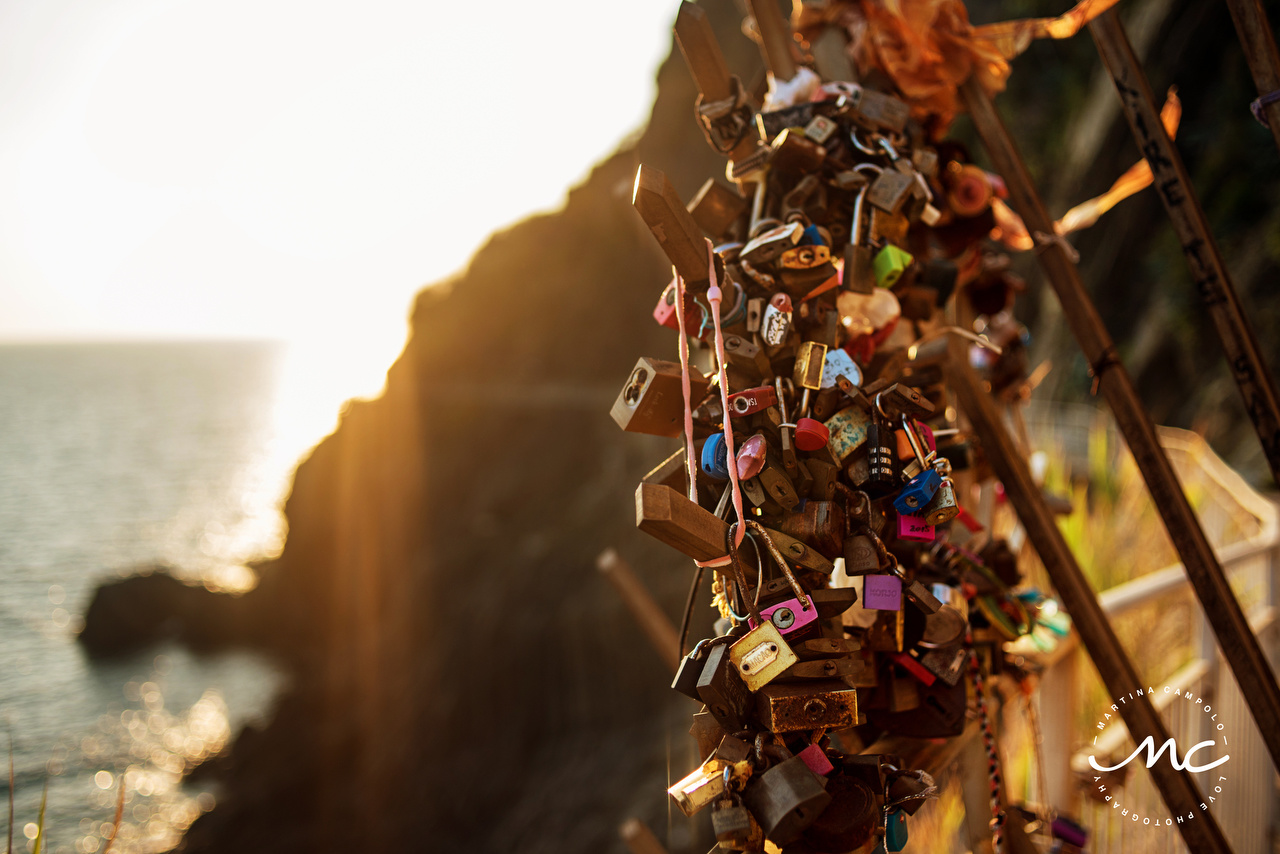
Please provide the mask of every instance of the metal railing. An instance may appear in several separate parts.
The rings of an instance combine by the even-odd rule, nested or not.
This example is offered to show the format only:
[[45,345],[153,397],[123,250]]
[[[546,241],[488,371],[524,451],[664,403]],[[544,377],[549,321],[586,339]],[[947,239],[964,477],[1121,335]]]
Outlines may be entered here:
[[[1185,632],[1191,658],[1172,674],[1144,674],[1156,692],[1153,702],[1181,750],[1217,736],[1218,745],[1197,752],[1194,763],[1204,766],[1225,753],[1232,758],[1220,768],[1192,775],[1237,854],[1269,853],[1280,832],[1277,774],[1229,667],[1225,666],[1206,617],[1189,591],[1189,581],[1179,564],[1100,593],[1102,609],[1115,621],[1134,617],[1143,607],[1157,610],[1150,636],[1169,635],[1168,621],[1188,614]],[[1036,799],[1082,818],[1090,833],[1089,852],[1162,852],[1187,850],[1147,771],[1142,755],[1127,766],[1124,783],[1106,779],[1087,764],[1091,754],[1103,765],[1115,765],[1133,752],[1135,744],[1116,714],[1101,730],[1079,719],[1084,660],[1077,644],[1067,643],[1043,674],[1039,699],[1043,738],[1041,757],[1048,774],[1044,793],[1035,792]],[[1280,587],[1280,516],[1275,505],[1254,491],[1194,434],[1161,429],[1161,438],[1187,491],[1202,490],[1199,515],[1273,669],[1280,647],[1276,594]],[[1186,702],[1188,691],[1201,703]]]

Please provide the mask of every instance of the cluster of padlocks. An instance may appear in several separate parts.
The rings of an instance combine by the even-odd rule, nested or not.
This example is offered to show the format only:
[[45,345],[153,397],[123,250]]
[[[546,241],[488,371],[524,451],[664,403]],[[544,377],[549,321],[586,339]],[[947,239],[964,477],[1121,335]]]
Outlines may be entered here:
[[[982,525],[961,506],[952,477],[976,464],[948,406],[944,370],[951,336],[968,339],[968,357],[998,395],[1025,381],[1025,332],[1008,311],[1019,283],[986,238],[993,228],[992,201],[1004,192],[1001,180],[970,163],[961,145],[931,140],[904,100],[864,82],[826,81],[802,66],[786,87],[774,84],[761,111],[752,110],[735,78],[727,100],[700,104],[698,116],[710,144],[730,157],[726,174],[736,187],[709,179],[686,208],[663,173],[643,164],[636,178],[633,203],[674,265],[675,275],[657,300],[653,319],[676,332],[680,360],[640,358],[611,411],[624,430],[684,439],[684,447],[647,474],[637,492],[638,527],[715,571],[716,635],[686,649],[673,688],[704,704],[693,723],[703,763],[669,791],[688,816],[708,806],[721,847],[761,852],[766,840],[789,852],[849,852],[868,844],[899,852],[906,841],[906,820],[937,790],[930,776],[893,756],[865,753],[880,734],[935,738],[958,736],[983,697],[967,698],[967,685],[1001,665],[1000,644],[1030,630],[1036,600],[1010,592],[1020,579],[1015,557],[1004,542],[984,536],[978,554],[968,549]],[[956,326],[956,289],[963,289],[968,323]]]

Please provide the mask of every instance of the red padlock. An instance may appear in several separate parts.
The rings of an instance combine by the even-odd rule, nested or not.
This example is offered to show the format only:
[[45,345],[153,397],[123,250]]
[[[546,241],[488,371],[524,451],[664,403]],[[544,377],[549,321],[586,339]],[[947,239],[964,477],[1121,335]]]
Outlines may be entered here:
[[[654,319],[662,326],[678,331],[679,325],[675,307],[676,297],[675,284],[673,280],[663,292],[653,312]],[[687,334],[698,338],[701,330],[701,313],[690,295],[686,291],[685,298],[685,327]]]
[[797,448],[802,451],[810,452],[819,450],[827,445],[830,435],[830,430],[821,422],[811,418],[799,418],[796,423],[794,440]]
[[729,414],[738,417],[743,417],[777,404],[777,395],[775,389],[771,386],[761,386],[728,395]]

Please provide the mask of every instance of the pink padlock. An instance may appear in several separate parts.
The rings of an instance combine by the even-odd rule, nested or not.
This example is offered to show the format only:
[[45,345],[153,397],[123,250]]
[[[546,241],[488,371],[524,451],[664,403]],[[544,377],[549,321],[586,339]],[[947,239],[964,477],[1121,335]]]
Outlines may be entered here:
[[812,744],[796,754],[812,772],[820,776],[825,776],[834,770],[834,766],[818,744]]
[[745,480],[756,476],[765,466],[767,448],[765,439],[762,434],[754,434],[743,443],[736,456],[736,462],[739,480]]
[[[797,599],[792,598],[761,610],[761,618],[773,623],[783,636],[794,634],[817,622],[817,610],[811,601],[806,609]],[[757,624],[753,618],[749,618],[750,628],[755,628]]]
[[929,542],[935,540],[935,533],[934,526],[930,525],[921,517],[898,514],[898,534],[900,538]]

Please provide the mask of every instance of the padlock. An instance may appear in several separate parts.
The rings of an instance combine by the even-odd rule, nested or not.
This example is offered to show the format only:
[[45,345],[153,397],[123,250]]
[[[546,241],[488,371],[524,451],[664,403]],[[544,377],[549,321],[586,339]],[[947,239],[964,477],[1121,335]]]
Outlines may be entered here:
[[888,854],[895,854],[902,851],[908,842],[907,819],[905,812],[900,809],[896,809],[889,812],[886,818],[885,840],[884,844]]
[[901,514],[910,515],[923,514],[923,509],[931,500],[942,484],[942,477],[934,468],[928,468],[915,477],[905,485],[894,500],[894,508]]
[[866,201],[877,208],[892,214],[897,214],[911,193],[915,183],[915,179],[896,170],[886,168],[879,173],[868,189]]
[[852,638],[840,638],[824,637],[799,641],[792,644],[793,650],[802,661],[830,657],[841,657],[857,651],[861,649],[861,642]]
[[736,732],[746,728],[752,703],[751,696],[743,679],[738,674],[736,664],[730,660],[729,645],[721,644],[713,647],[706,653],[706,660],[696,684],[697,697],[707,705],[707,709],[725,731]]
[[913,256],[891,243],[885,246],[875,257],[873,263],[873,268],[877,286],[883,288],[891,288],[897,284],[903,273],[913,263]]
[[[675,281],[666,286],[653,312],[654,319],[662,326],[678,331],[680,327],[675,305],[676,297]],[[685,327],[688,334],[696,336],[701,326],[701,312],[698,305],[692,298],[690,294],[685,293]]]
[[888,569],[902,582],[903,590],[908,599],[923,613],[927,615],[935,614],[942,608],[942,604],[924,584],[917,579],[913,580],[908,580],[900,566],[895,561]]
[[880,573],[882,569],[878,552],[870,534],[858,534],[845,537],[843,555],[845,563],[845,573],[849,576],[859,576]]
[[752,629],[728,648],[728,656],[736,672],[749,691],[755,692],[770,682],[798,660],[774,624],[766,621]]
[[725,791],[725,769],[732,768],[731,764],[712,755],[696,769],[668,789],[669,794],[683,813],[687,816],[692,816],[722,796]]
[[784,130],[791,127],[805,128],[815,116],[815,104],[806,102],[793,106],[766,112],[762,111],[756,114],[756,123],[761,136],[765,141],[770,141]]
[[796,386],[808,390],[819,390],[821,386],[827,348],[824,344],[812,341],[803,341],[797,351],[794,365],[793,380]]
[[838,129],[838,123],[824,116],[817,115],[804,128],[805,135],[818,144],[825,144]]
[[906,102],[887,94],[872,89],[864,88],[857,105],[856,121],[872,130],[890,131],[898,134],[902,133],[910,116],[910,109]]
[[778,262],[783,269],[792,270],[810,270],[830,263],[830,249],[824,245],[799,245],[784,251],[780,257]]
[[856,778],[842,774],[829,777],[827,791],[832,797],[832,802],[816,821],[805,830],[801,839],[811,850],[825,854],[842,854],[860,849],[871,839],[880,823],[881,815],[875,791],[866,783]]
[[854,387],[860,385],[862,381],[862,375],[861,371],[848,353],[840,348],[828,348],[825,356],[822,377],[820,386],[823,390],[838,387],[840,377],[846,378]]
[[700,463],[702,472],[709,478],[715,481],[724,481],[729,479],[727,447],[724,433],[715,433],[708,437],[703,444]]
[[767,444],[765,438],[762,434],[757,433],[748,438],[739,449],[736,458],[739,480],[744,481],[756,477],[765,465],[767,453]]
[[904,640],[904,613],[901,609],[897,611],[877,611],[876,621],[868,628],[864,637],[864,648],[877,652],[903,652]]
[[834,770],[834,766],[819,744],[814,743],[795,754],[804,761],[811,771],[820,776],[826,776]]
[[745,417],[777,404],[777,396],[774,387],[766,385],[733,393],[728,396],[729,408],[729,414],[734,417]]
[[766,839],[779,846],[784,846],[798,837],[803,830],[815,821],[832,800],[823,787],[823,779],[811,771],[800,758],[794,756],[752,777],[743,793],[743,800],[760,823]]
[[724,337],[724,348],[727,367],[731,367],[747,375],[757,375],[762,379],[768,378],[772,373],[772,368],[768,357],[758,345],[739,336],[729,335]]
[[[781,531],[770,529],[765,529],[783,561],[788,561],[808,571],[829,574],[834,570],[834,564],[820,552],[799,539]],[[817,504],[821,502],[811,502]]]
[[[817,616],[816,609],[811,605],[806,606],[801,604],[798,599],[792,598],[760,610],[762,620],[772,622],[783,636],[800,635],[811,629],[816,627]],[[754,628],[755,618],[749,618],[748,623]]]
[[872,421],[863,407],[851,406],[841,410],[825,421],[825,425],[830,432],[828,446],[836,460],[842,464],[859,448],[867,442]]
[[862,600],[864,608],[883,611],[899,611],[902,606],[902,582],[897,576],[890,574],[869,574],[864,577],[864,588]]
[[717,240],[727,234],[732,226],[747,209],[749,202],[735,191],[710,178],[704,184],[686,208],[694,220],[703,231]]
[[794,485],[781,466],[767,459],[764,466],[758,475],[757,479],[769,497],[786,510],[794,510],[800,502],[800,497]]
[[722,848],[737,850],[743,850],[755,834],[763,835],[758,823],[737,797],[728,797],[715,802],[711,816],[713,831]]
[[961,164],[952,160],[948,165],[946,180],[950,187],[947,196],[947,203],[956,216],[965,218],[978,216],[988,209],[993,195],[993,187],[987,175],[982,169],[972,164]]
[[826,148],[805,135],[804,131],[797,132],[790,127],[785,129],[773,139],[771,146],[773,153],[770,159],[770,168],[781,172],[801,175],[819,172],[827,156]]
[[698,643],[681,661],[671,687],[675,690],[695,700],[701,700],[697,687],[712,641],[708,638]]
[[[940,477],[938,487],[933,496],[925,506],[917,512],[931,525],[937,526],[948,523],[958,515],[960,510],[955,498],[953,483],[949,477]],[[938,462],[947,462],[944,458]]]
[[[774,733],[800,732],[823,728],[836,729],[856,725],[858,720],[857,691],[836,680],[784,684],[774,683],[763,688],[756,695],[756,715],[765,728]],[[805,663],[821,665],[823,661]]]
[[921,517],[903,514],[897,514],[897,534],[900,539],[907,539],[925,542],[932,542],[936,537],[935,528]]
[[[609,413],[625,431],[675,438],[684,431],[684,403],[682,389],[681,369],[680,364],[642,356]],[[696,402],[705,397],[710,387],[710,382],[694,369],[691,373],[691,401]]]
[[784,293],[775,293],[765,309],[761,327],[761,336],[767,345],[778,346],[785,341],[791,325],[792,313],[792,304],[791,297]]
[[797,420],[795,427],[795,444],[801,451],[814,452],[826,447],[830,437],[830,431],[823,423],[812,418],[802,417]]
[[889,442],[891,432],[881,426],[879,419],[872,418],[867,429],[867,439],[869,472],[865,490],[874,495],[882,495],[892,491],[897,487],[898,480],[894,467],[894,454]]
[[889,773],[886,800],[889,804],[905,813],[909,817],[915,815],[927,800],[937,796],[937,783],[930,774],[921,770],[897,770]]
[[[822,503],[829,502],[834,498],[836,485],[840,470],[838,466],[827,460],[816,456],[806,460],[806,465],[814,481],[809,493],[810,498],[815,499],[815,503]],[[828,437],[824,441],[824,448],[830,436],[830,432],[823,423],[824,436]],[[841,533],[840,540],[844,539]]]
[[[806,568],[827,573],[834,571],[833,560],[843,553],[846,527],[844,510],[838,502],[817,497],[817,479],[810,498],[798,512],[783,519],[771,533],[785,557]],[[828,471],[834,479],[838,469],[819,460],[812,459],[807,463],[811,471]],[[787,542],[785,548],[780,537],[792,538],[793,542]],[[830,493],[834,498],[834,481]],[[797,544],[802,551],[794,551]]]
[[759,333],[761,330],[761,326],[765,309],[765,301],[761,298],[752,298],[747,301],[746,330],[750,333]]

